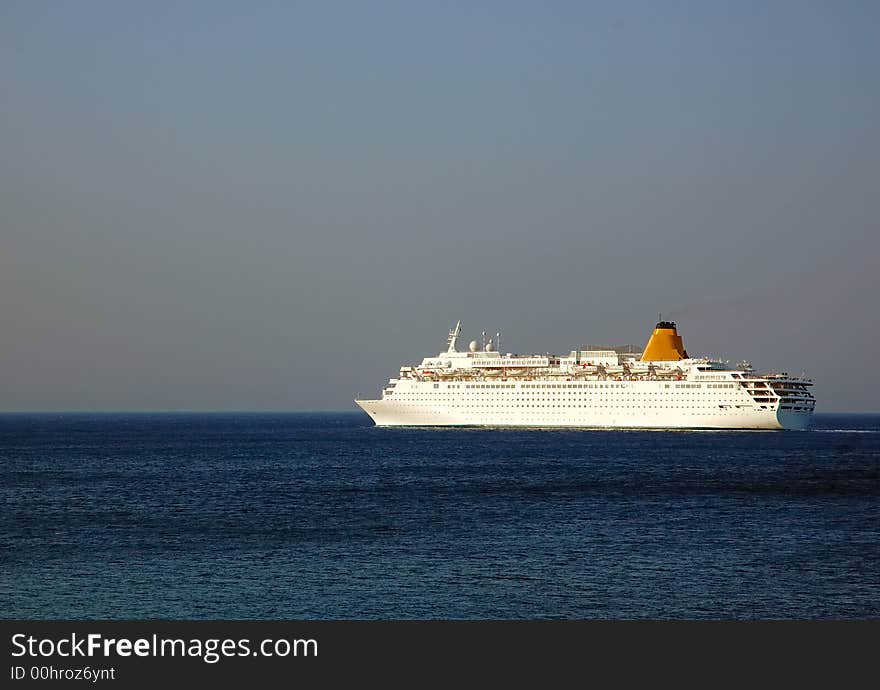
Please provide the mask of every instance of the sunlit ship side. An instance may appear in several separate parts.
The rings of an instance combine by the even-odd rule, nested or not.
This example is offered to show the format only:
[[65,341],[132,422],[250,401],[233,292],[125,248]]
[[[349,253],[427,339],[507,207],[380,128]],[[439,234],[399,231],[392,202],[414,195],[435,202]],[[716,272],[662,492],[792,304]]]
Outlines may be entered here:
[[447,350],[414,366],[402,366],[398,378],[391,378],[378,399],[354,401],[380,426],[470,426],[697,429],[805,429],[809,425],[815,406],[811,379],[780,373],[758,374],[746,361],[733,368],[718,360],[688,357],[674,323],[660,320],[641,354],[620,353],[613,349],[572,350],[569,355],[523,355],[498,353],[492,340],[485,344],[473,341],[463,353],[455,348],[462,329],[460,321],[449,334]]

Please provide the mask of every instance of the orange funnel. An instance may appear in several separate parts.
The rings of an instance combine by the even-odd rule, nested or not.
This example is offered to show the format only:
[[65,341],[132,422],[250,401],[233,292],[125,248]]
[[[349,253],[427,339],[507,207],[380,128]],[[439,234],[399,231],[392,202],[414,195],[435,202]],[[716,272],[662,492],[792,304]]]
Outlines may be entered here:
[[642,354],[641,361],[671,361],[683,359],[689,357],[683,345],[682,338],[678,335],[675,323],[667,321],[659,321],[656,326]]

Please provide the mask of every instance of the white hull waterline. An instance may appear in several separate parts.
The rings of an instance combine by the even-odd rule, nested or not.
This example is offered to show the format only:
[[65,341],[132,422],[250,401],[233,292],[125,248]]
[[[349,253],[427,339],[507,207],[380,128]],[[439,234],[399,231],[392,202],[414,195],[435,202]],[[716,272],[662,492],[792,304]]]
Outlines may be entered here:
[[403,367],[398,378],[390,380],[379,399],[355,401],[380,426],[449,426],[696,429],[807,429],[815,406],[810,379],[779,373],[758,375],[746,362],[734,369],[707,358],[688,358],[673,323],[660,321],[642,355],[604,350],[577,350],[567,356],[502,354],[495,352],[491,341],[482,348],[474,341],[466,353],[455,350],[460,324],[450,333],[448,351],[423,360],[419,367]]

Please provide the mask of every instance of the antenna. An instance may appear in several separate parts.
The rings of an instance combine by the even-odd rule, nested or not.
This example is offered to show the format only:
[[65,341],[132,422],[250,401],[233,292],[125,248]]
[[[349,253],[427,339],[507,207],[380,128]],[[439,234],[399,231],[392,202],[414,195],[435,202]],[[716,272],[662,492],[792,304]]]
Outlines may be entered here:
[[501,340],[501,334],[502,333],[498,332],[496,333],[497,351],[500,353],[498,354],[502,353]]
[[461,322],[459,319],[454,329],[449,332],[448,341],[448,347],[447,352],[456,352],[456,342],[457,338],[460,334],[461,330]]

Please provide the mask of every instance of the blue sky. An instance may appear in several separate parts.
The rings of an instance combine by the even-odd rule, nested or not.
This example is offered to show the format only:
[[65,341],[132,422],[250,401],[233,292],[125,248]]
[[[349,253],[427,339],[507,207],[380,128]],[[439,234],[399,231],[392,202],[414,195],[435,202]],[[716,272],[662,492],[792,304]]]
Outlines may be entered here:
[[587,342],[644,344],[659,311],[678,321],[689,351],[814,375],[821,410],[877,410],[876,350],[880,199],[879,5],[865,2],[589,3],[6,2],[0,5],[0,324],[2,409],[353,409],[352,396],[377,390],[400,364],[441,349],[448,329],[461,317],[466,337],[501,330],[511,351],[565,351]]

